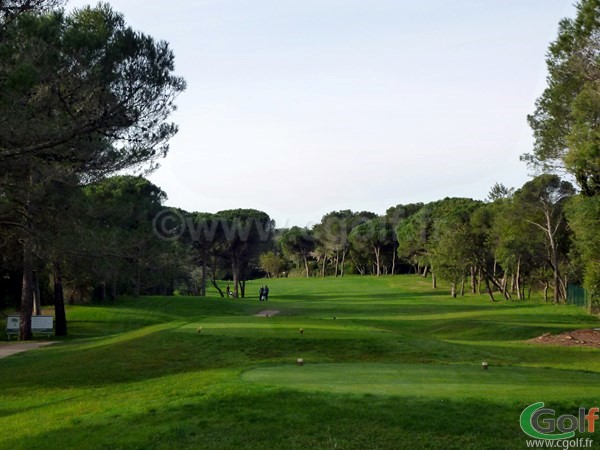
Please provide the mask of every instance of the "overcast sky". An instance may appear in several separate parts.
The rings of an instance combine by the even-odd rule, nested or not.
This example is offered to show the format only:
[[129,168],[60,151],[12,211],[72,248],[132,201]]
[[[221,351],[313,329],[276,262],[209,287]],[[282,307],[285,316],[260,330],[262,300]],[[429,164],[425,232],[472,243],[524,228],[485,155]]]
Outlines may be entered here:
[[[169,42],[176,55],[176,72],[187,80],[188,88],[177,100],[178,110],[172,118],[181,129],[172,141],[170,153],[150,179],[168,193],[168,204],[192,211],[214,212],[232,208],[257,208],[270,214],[279,227],[314,224],[328,211],[347,209],[384,213],[388,207],[401,203],[434,201],[451,195],[484,199],[495,181],[519,188],[528,178],[528,169],[518,156],[532,149],[532,137],[526,119],[545,85],[545,53],[561,18],[574,15],[573,0],[201,0],[112,0],[112,4],[134,28]],[[69,8],[90,2],[70,1]]]

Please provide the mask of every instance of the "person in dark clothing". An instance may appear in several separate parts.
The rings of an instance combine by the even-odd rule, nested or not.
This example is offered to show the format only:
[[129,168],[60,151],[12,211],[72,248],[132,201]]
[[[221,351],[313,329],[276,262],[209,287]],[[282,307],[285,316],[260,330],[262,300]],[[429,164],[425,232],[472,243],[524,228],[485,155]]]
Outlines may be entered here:
[[265,298],[265,288],[262,286],[261,285],[259,292],[259,301],[263,301]]
[[269,289],[267,285],[265,285],[264,288],[263,293],[265,301],[268,301]]

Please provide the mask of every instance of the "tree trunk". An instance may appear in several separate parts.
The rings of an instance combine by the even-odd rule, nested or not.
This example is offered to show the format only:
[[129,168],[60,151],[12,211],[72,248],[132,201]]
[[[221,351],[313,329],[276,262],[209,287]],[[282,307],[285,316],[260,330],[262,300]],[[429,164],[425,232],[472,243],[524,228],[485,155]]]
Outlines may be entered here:
[[502,294],[506,299],[508,294],[507,287],[507,272],[505,271],[503,275],[503,277],[501,281],[501,290]]
[[245,262],[241,264],[240,271],[240,290],[241,298],[245,298],[245,294],[246,284],[248,264],[249,263]]
[[432,270],[431,275],[432,273],[432,288],[436,289],[437,287],[437,283],[435,274]]
[[325,270],[326,262],[326,258],[327,257],[323,256],[322,267],[322,278],[325,278]]
[[32,273],[33,285],[33,315],[41,315],[42,313],[41,297],[39,283],[39,278],[38,273],[35,269]]
[[549,244],[550,250],[550,263],[553,273],[553,281],[554,295],[553,297],[554,303],[559,303],[561,297],[560,293],[560,289],[558,259],[558,249],[554,237],[552,222],[549,211],[545,211],[546,221],[546,233],[548,237]]
[[476,267],[472,266],[470,268],[470,276],[471,292],[472,294],[476,294],[477,292],[476,273],[475,268]]
[[425,278],[427,277],[429,269],[429,266],[426,264],[423,269],[422,277]]
[[516,281],[517,296],[518,300],[522,300],[523,298],[521,286],[521,258],[519,257],[517,261],[516,276],[515,275]]
[[559,303],[560,301],[560,296],[559,275],[558,270],[554,270],[553,273],[553,289],[554,287],[553,299],[554,303]]
[[20,340],[32,340],[31,320],[33,307],[33,249],[30,235],[25,237],[23,244],[23,272],[21,298],[20,324],[19,337]]
[[308,264],[307,255],[305,254],[303,254],[304,265],[305,267],[306,278],[309,278],[309,268]]
[[452,298],[456,298],[457,294],[456,293],[456,284],[457,283],[453,282],[451,284],[451,296]]
[[335,277],[339,276],[338,275],[339,261],[339,251],[336,251],[335,266]]
[[567,284],[568,280],[566,275],[563,277],[559,278],[560,284],[560,298],[561,296],[562,301],[566,302],[567,296]]
[[344,275],[344,272],[345,258],[347,251],[347,249],[344,249],[342,253],[342,258],[340,270],[340,275],[343,279]]
[[364,269],[357,264],[355,262],[355,266],[357,270],[361,276],[365,275],[365,269]]
[[224,293],[218,285],[216,281],[212,276],[211,279],[211,283],[216,290],[217,290],[220,295],[221,298],[225,297]]
[[391,271],[391,275],[395,275],[396,257],[397,253],[397,249],[395,247],[393,251],[392,266]]
[[463,296],[465,295],[465,278],[463,277],[461,282],[461,286],[460,295]]
[[135,277],[134,295],[135,297],[139,297],[140,296],[141,288],[141,277],[140,264],[139,260],[136,260]]
[[202,261],[200,289],[200,296],[204,297],[206,296],[206,292],[207,270],[206,256],[205,252],[202,256]]
[[490,288],[488,287],[490,280],[496,288],[501,292],[505,295],[504,296],[507,300],[511,300],[511,298],[510,293],[505,290],[502,285],[502,281],[498,280],[489,273],[485,268],[486,267],[479,267],[482,272],[483,277],[486,283],[486,288]]
[[102,281],[101,284],[100,301],[103,302],[106,300],[107,294],[107,285],[106,281]]
[[[111,282],[111,286],[110,301],[113,302],[116,300],[117,294],[117,276],[113,274]],[[62,289],[62,278],[61,280],[61,291]]]
[[543,289],[544,295],[544,301],[547,302],[548,300],[548,294],[549,284],[546,279],[544,282],[544,291]]
[[375,255],[376,271],[376,276],[378,276],[378,278],[381,274],[380,261],[380,251],[381,251],[380,247],[374,246],[373,247]]
[[239,269],[237,261],[237,259],[234,255],[232,258],[232,273],[233,277],[234,293],[234,298],[238,298],[239,294]]
[[55,314],[55,336],[67,336],[67,325],[64,298],[61,269],[59,261],[55,261],[53,267],[54,300]]
[[482,274],[481,267],[478,267],[477,274],[477,294],[480,295],[481,295],[481,288]]
[[485,284],[486,288],[487,291],[491,301],[495,303],[495,299],[494,299],[492,290],[489,282],[489,278],[488,277],[484,275]]

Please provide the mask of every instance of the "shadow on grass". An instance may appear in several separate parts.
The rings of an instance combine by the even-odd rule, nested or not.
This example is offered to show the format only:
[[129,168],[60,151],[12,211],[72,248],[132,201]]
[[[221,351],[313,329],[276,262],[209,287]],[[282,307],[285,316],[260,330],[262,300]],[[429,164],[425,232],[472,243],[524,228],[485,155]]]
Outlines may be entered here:
[[[352,396],[300,393],[282,390],[266,392],[220,394],[217,398],[180,398],[173,396],[159,407],[147,408],[145,412],[132,413],[126,408],[119,414],[111,416],[101,414],[72,418],[52,431],[37,433],[32,426],[30,436],[19,439],[4,436],[3,448],[20,449],[49,449],[78,448],[99,449],[117,448],[126,449],[287,449],[291,448],[398,449],[406,448],[445,449],[483,448],[490,449],[524,448],[526,437],[518,426],[519,413],[527,406],[516,401],[503,404],[481,401],[434,400],[372,396]],[[568,410],[570,405],[557,404],[547,406]]]
[[18,408],[0,408],[0,419],[4,417],[10,416],[14,414],[19,414],[28,413],[35,414],[36,411],[44,409],[48,407],[56,407],[62,404],[72,401],[76,399],[84,400],[88,398],[82,394],[78,396],[72,396],[66,397],[56,400],[50,400],[42,402],[34,406],[29,406],[17,409]]

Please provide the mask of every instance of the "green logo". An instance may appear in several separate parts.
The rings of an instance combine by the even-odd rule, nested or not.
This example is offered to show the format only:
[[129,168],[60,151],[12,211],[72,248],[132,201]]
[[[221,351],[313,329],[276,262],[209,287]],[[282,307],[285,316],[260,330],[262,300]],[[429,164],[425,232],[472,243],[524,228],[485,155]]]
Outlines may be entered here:
[[555,418],[556,412],[552,409],[544,407],[544,402],[539,402],[531,405],[524,409],[520,417],[520,426],[524,433],[531,437],[536,439],[553,440],[564,440],[569,439],[575,436],[575,431],[593,433],[595,430],[595,423],[598,417],[599,408],[595,407],[586,412],[585,408],[579,408],[578,416],[568,414]]

